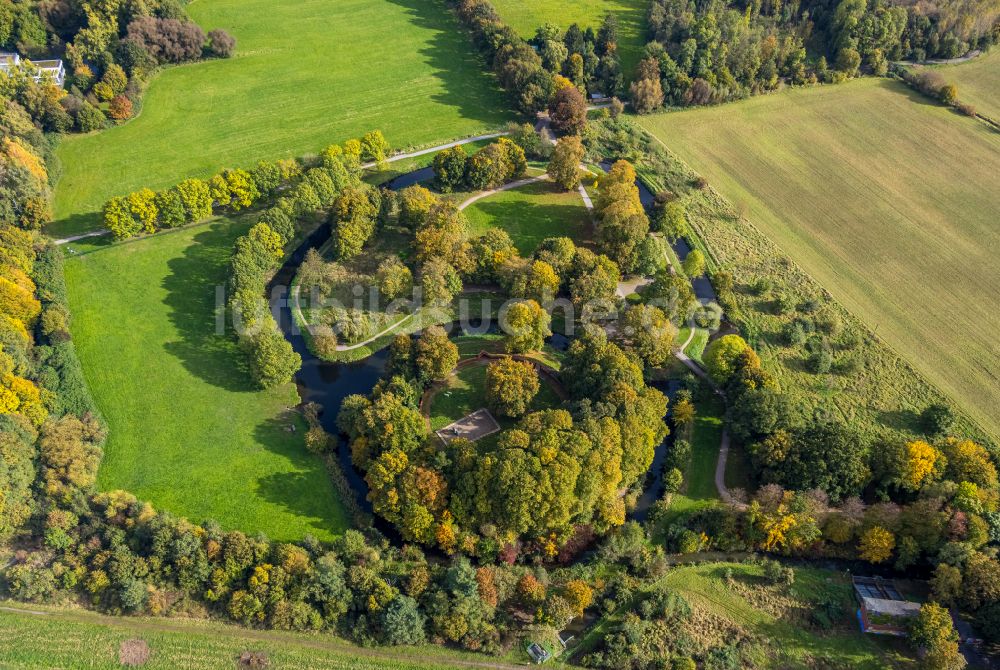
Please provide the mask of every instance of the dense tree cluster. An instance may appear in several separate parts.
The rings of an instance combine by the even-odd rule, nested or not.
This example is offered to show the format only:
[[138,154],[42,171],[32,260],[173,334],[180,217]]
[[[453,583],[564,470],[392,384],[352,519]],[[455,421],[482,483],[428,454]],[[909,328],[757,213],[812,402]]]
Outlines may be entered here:
[[649,9],[650,34],[654,41],[649,44],[632,92],[639,111],[650,111],[661,101],[674,105],[697,105],[731,100],[776,87],[782,78],[793,83],[805,83],[808,79],[806,67],[806,51],[801,34],[796,28],[794,19],[783,19],[782,11],[795,11],[800,5],[737,6],[718,0],[697,5],[686,0],[654,0]]
[[456,4],[456,11],[463,24],[471,31],[476,44],[497,75],[501,85],[507,92],[515,108],[525,114],[533,114],[545,108],[551,95],[552,87],[551,73],[546,70],[539,54],[508,25],[504,23],[494,7],[486,0],[459,0]]
[[440,191],[445,193],[465,188],[473,190],[486,190],[495,188],[521,177],[525,174],[527,163],[525,152],[523,148],[508,138],[501,138],[468,157],[461,145],[443,151],[437,154],[433,162],[435,185]]
[[[716,339],[705,352],[704,360],[713,379],[724,388],[731,405],[731,433],[748,448],[756,479],[761,485],[747,507],[694,513],[683,521],[671,520],[663,530],[670,548],[676,551],[755,549],[792,555],[855,558],[878,564],[891,564],[900,572],[919,564],[933,566],[932,595],[938,602],[978,613],[983,630],[996,632],[992,617],[1000,608],[1000,590],[991,585],[1000,577],[1000,565],[991,546],[1000,535],[1000,480],[990,451],[971,440],[946,435],[952,423],[947,410],[937,406],[929,407],[926,438],[887,436],[874,444],[842,422],[801,416],[776,382],[762,367],[756,354],[739,336],[729,335]],[[954,659],[947,631],[935,651],[916,633],[915,643],[930,652]],[[875,490],[877,497],[864,504],[861,494]]]
[[521,38],[512,27],[504,23],[499,14],[488,0],[456,0],[455,5],[459,18],[472,33],[474,41],[495,73],[517,109],[525,114],[532,115],[548,107],[556,88],[555,77],[565,78],[581,94],[586,92],[616,95],[623,86],[623,77],[617,51],[618,31],[617,22],[613,14],[608,14],[598,32],[589,27],[584,31],[575,23],[564,33],[557,27],[548,24],[539,28],[530,44]]
[[[44,536],[48,551],[29,560],[16,560],[4,570],[10,593],[21,601],[39,602],[78,594],[108,613],[166,615],[181,612],[195,603],[217,615],[248,626],[302,631],[329,630],[366,645],[418,644],[432,639],[490,652],[500,651],[501,635],[524,620],[560,627],[590,601],[590,587],[573,576],[516,566],[473,567],[464,557],[450,562],[430,561],[414,546],[397,549],[350,529],[327,545],[308,537],[298,544],[274,542],[264,536],[224,530],[211,520],[199,525],[156,510],[125,492],[94,493],[91,481],[76,480],[64,499],[47,494]],[[80,427],[69,425],[60,440],[73,440]]]
[[279,196],[248,233],[236,240],[231,264],[230,285],[230,302],[236,334],[247,354],[251,374],[258,386],[267,387],[287,383],[299,369],[302,360],[281,333],[271,313],[265,294],[266,284],[283,259],[288,245],[299,237],[300,230],[314,227],[316,218],[328,213],[336,248],[342,257],[357,253],[374,231],[375,219],[381,208],[380,193],[360,181],[360,162],[365,156],[362,142],[352,139],[342,146],[332,145],[323,151],[319,164],[304,170],[296,161],[260,162],[234,190],[227,175],[240,171],[229,171],[200,184],[207,186],[207,199],[202,188],[180,188],[198,180],[187,180],[176,188],[183,192],[200,194],[199,199],[178,197],[184,203],[197,201],[209,213],[213,203],[226,202],[231,209],[249,207],[258,199]]
[[[582,660],[584,666],[612,670],[643,670],[656,667],[667,667],[679,670],[696,667],[695,662],[691,657],[691,649],[696,645],[685,627],[692,617],[691,605],[675,592],[662,590],[649,593],[640,593],[632,603],[623,603],[627,609],[620,626],[602,637],[595,650],[588,653]],[[619,595],[619,589],[613,590],[608,602],[616,604],[630,596],[632,591],[623,586]]]
[[668,432],[663,420],[668,400],[660,392],[644,384],[641,365],[595,329],[572,343],[560,376],[575,401],[565,408],[526,413],[540,383],[532,364],[505,358],[489,365],[485,392],[497,414],[521,418],[514,428],[502,431],[490,449],[456,438],[446,445],[429,432],[416,404],[427,382],[442,376],[458,361],[457,351],[444,334],[428,328],[413,347],[403,335],[393,343],[390,378],[380,383],[370,397],[353,396],[344,401],[337,424],[349,438],[355,464],[364,470],[374,510],[395,524],[407,540],[491,559],[530,551],[552,559],[564,544],[571,542],[580,525],[601,533],[624,522],[625,504],[619,492],[637,485],[652,462],[654,448]]
[[651,39],[631,90],[632,103],[641,114],[665,103],[673,105],[697,105],[727,101],[776,88],[780,83],[801,84],[819,80],[833,82],[857,75],[860,69],[884,76],[891,62],[905,59],[952,58],[977,48],[986,48],[996,41],[1000,7],[989,1],[945,6],[940,3],[913,5],[866,0],[810,1],[795,3],[728,3],[721,0],[698,4],[687,0],[654,0],[648,14]]
[[635,184],[636,172],[628,161],[620,160],[613,165],[609,171],[598,180],[598,192],[594,203],[598,221],[596,237],[599,249],[618,264],[620,269],[627,274],[633,271],[639,266],[641,243],[648,238],[649,220],[639,197],[639,191]]
[[0,361],[0,541],[6,541],[45,510],[37,494],[71,500],[67,486],[75,482],[92,483],[100,457],[101,430],[92,419],[94,409],[69,335],[69,314],[62,271],[62,252],[39,235],[37,228],[48,219],[49,195],[44,157],[48,146],[18,103],[6,101],[0,116],[4,138],[0,160]]
[[[414,547],[393,548],[373,530],[368,537],[352,529],[327,545],[308,537],[298,544],[271,542],[265,537],[223,530],[211,520],[198,525],[158,511],[124,491],[98,493],[95,486],[104,434],[94,415],[70,341],[60,252],[55,246],[39,244],[32,232],[6,225],[0,228],[0,310],[3,351],[0,355],[0,402],[6,403],[0,418],[0,535],[4,540],[28,526],[38,550],[21,552],[2,569],[8,595],[24,601],[84,599],[108,613],[166,615],[198,608],[246,625],[286,629],[335,631],[362,644],[417,644],[429,639],[495,652],[523,624],[556,630],[592,603],[592,588],[576,574],[510,565],[474,567],[466,560],[428,562]],[[284,189],[281,198],[237,244],[233,259],[233,286],[261,297],[265,278],[297,230],[293,217],[325,209],[332,207],[340,192],[315,192],[333,178],[308,179],[313,170],[334,170],[338,150],[330,149],[321,167],[314,167]],[[346,402],[341,421],[373,439],[370,450],[355,440],[355,456],[362,462],[384,446],[392,456],[380,456],[369,477],[390,476],[397,459],[424,446],[425,422],[414,410],[416,382],[401,376],[381,383],[372,402]],[[400,353],[395,367],[416,378],[434,378],[458,359],[444,332],[429,330],[412,349],[413,361]],[[410,469],[403,487],[433,511],[443,493],[432,467]],[[286,376],[279,361],[261,350],[250,361],[263,378]],[[322,452],[330,443],[307,410],[311,425],[306,445]],[[340,166],[349,176],[343,190],[360,186],[355,169]],[[436,535],[447,541],[448,523]],[[385,277],[396,271],[386,263]]]
[[540,388],[538,376],[532,364],[528,362],[506,357],[490,364],[487,368],[485,393],[491,410],[500,416],[519,417],[526,413]]
[[33,123],[30,114],[18,102],[0,99],[0,133],[3,139],[0,145],[0,225],[7,227],[14,226],[30,230],[38,230],[51,219],[49,174],[46,167],[45,158],[49,151],[49,143]]
[[596,31],[591,27],[583,29],[576,23],[572,24],[563,32],[557,26],[546,24],[538,28],[532,42],[538,49],[547,68],[555,74],[560,74],[582,94],[600,94],[608,98],[623,93],[625,76],[620,63],[618,50],[619,34],[618,20],[614,13],[607,13]]
[[14,100],[24,107],[38,126],[50,132],[89,132],[104,127],[109,121],[127,121],[140,103],[142,84],[159,65],[191,61],[203,56],[230,57],[235,51],[235,39],[223,30],[212,30],[207,37],[200,27],[188,18],[181,3],[173,0],[133,3],[117,0],[101,3],[84,2],[26,3],[4,0],[0,5],[0,48],[17,52],[29,59],[64,58],[68,72],[65,90],[51,81],[34,82],[35,69],[29,62],[0,75],[0,95],[5,100]]

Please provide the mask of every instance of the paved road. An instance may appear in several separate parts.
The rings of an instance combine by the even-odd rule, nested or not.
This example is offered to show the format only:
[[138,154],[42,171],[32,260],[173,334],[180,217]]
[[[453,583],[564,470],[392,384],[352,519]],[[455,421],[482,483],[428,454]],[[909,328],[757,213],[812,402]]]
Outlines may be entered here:
[[894,64],[905,66],[922,65],[950,65],[964,63],[979,57],[983,52],[976,50],[964,56],[950,59],[931,59],[920,62],[910,61],[898,61]]
[[104,236],[111,232],[105,228],[100,230],[94,231],[69,237],[56,240],[54,244],[60,245],[92,237]]

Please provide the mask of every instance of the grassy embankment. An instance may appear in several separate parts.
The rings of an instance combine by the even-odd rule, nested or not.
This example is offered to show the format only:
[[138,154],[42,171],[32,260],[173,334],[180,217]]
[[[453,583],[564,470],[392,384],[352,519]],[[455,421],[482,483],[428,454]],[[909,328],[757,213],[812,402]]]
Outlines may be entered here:
[[515,667],[499,663],[493,664],[485,657],[435,646],[374,649],[361,648],[327,634],[308,634],[248,629],[214,622],[181,619],[110,617],[83,610],[67,610],[43,606],[4,602],[0,612],[0,666],[8,670],[49,670],[56,668],[98,670],[117,670],[123,667],[119,660],[120,645],[127,640],[141,639],[147,643],[151,652],[143,670],[211,670],[236,667],[236,659],[245,651],[263,652],[271,668],[305,670],[433,670],[440,668],[482,667],[485,662],[501,670]]

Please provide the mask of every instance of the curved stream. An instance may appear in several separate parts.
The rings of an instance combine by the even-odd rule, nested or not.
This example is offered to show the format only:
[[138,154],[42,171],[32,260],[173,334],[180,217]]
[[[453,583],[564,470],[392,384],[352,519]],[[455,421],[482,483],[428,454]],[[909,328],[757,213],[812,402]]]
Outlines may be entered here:
[[[339,436],[336,420],[342,401],[351,394],[368,395],[386,372],[388,349],[383,349],[358,362],[334,362],[322,360],[310,351],[305,338],[292,316],[289,297],[291,285],[308,250],[322,246],[331,236],[330,226],[323,224],[297,247],[273,277],[268,287],[272,314],[285,336],[302,359],[302,367],[294,377],[303,404],[314,402],[321,406],[320,423],[329,434]],[[650,507],[663,493],[663,463],[673,437],[669,436],[656,448],[653,462],[648,472],[646,486],[629,518],[644,521]],[[371,504],[367,499],[368,487],[361,473],[353,466],[347,439],[338,439],[338,459],[362,509],[371,512]],[[397,190],[433,177],[432,169],[426,168],[396,177],[385,185]],[[681,386],[678,381],[651,384],[672,397]],[[568,345],[568,337],[555,333],[548,342],[560,350]],[[379,522],[378,526],[389,538],[398,537],[390,526]],[[652,194],[638,181],[641,192],[652,202]]]

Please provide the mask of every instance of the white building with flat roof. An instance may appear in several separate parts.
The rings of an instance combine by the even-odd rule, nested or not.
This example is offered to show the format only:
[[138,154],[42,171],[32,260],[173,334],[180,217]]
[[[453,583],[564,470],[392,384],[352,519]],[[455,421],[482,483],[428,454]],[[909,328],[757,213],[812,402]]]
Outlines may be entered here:
[[12,69],[22,65],[31,68],[35,71],[34,78],[36,82],[40,82],[48,75],[58,86],[63,86],[65,79],[65,71],[62,59],[52,59],[33,61],[23,59],[16,53],[0,52],[0,72],[10,73]]

